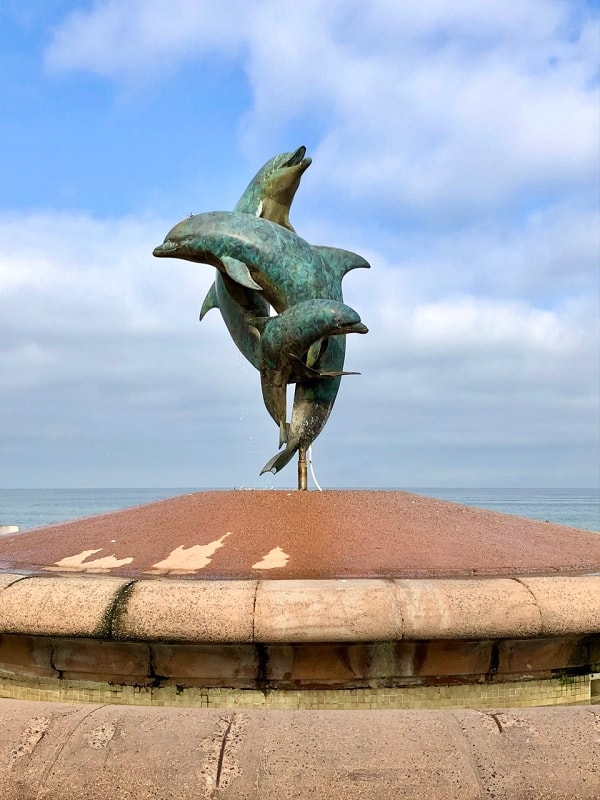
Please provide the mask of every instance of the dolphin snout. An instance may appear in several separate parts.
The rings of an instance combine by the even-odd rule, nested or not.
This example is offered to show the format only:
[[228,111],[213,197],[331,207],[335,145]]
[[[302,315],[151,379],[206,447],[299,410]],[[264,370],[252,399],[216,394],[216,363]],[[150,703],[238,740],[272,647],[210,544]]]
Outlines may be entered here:
[[283,166],[287,168],[292,167],[301,166],[303,173],[311,164],[313,160],[309,157],[305,158],[306,152],[306,146],[301,146],[295,151]]
[[173,253],[177,248],[177,244],[171,241],[165,241],[165,242],[153,249],[153,255],[157,257],[167,257],[173,254]]
[[364,334],[368,333],[368,327],[361,322],[356,322],[358,323],[354,323],[342,326],[337,331],[344,334],[355,333]]
[[283,165],[287,167],[294,166],[300,164],[304,157],[306,153],[306,146],[300,146],[291,156],[288,161]]

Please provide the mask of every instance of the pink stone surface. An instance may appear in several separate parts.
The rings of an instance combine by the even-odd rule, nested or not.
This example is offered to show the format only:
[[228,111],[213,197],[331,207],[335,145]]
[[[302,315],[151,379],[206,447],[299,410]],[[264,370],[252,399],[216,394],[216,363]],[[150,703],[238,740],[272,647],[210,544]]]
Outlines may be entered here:
[[395,600],[394,593],[387,581],[374,579],[370,581],[348,579],[342,580],[302,581],[286,580],[261,582],[258,587],[254,610],[254,635],[256,640],[271,642],[304,641],[330,641],[393,640],[403,638],[402,614]]
[[350,491],[301,492],[266,490],[209,492],[191,494],[135,508],[0,538],[0,570],[9,571],[105,574],[132,577],[171,576],[180,578],[271,579],[314,579],[368,577],[434,577],[577,574],[600,571],[600,534],[507,515],[402,492]]
[[229,642],[251,641],[253,636],[253,614],[256,590],[255,581],[222,581],[216,580],[199,584],[174,580],[138,582],[134,585],[113,622],[114,638],[124,639]]
[[598,586],[595,576],[581,576],[575,586],[571,579],[558,577],[546,577],[524,578],[520,581],[531,593],[541,611],[541,635],[559,635],[565,632],[573,633],[600,630],[600,606],[596,601]]
[[439,579],[433,580],[398,580],[395,584],[399,605],[402,610],[404,639],[494,638],[509,635],[522,637],[539,635],[541,628],[540,610],[532,594],[519,581],[501,578],[496,580],[476,579],[465,581]]
[[192,798],[218,798],[222,800],[500,800],[597,800],[600,795],[599,747],[600,715],[591,707],[549,709],[426,711],[259,711],[125,707],[0,700],[0,796],[5,800],[33,800],[37,798],[72,798],[78,800],[188,800]]
[[120,592],[128,584],[124,580],[107,576],[101,577],[76,576],[69,581],[69,591],[60,591],[58,581],[52,577],[26,578],[13,583],[0,591],[0,630],[4,633],[59,636],[96,636],[105,634],[110,625],[110,616]]

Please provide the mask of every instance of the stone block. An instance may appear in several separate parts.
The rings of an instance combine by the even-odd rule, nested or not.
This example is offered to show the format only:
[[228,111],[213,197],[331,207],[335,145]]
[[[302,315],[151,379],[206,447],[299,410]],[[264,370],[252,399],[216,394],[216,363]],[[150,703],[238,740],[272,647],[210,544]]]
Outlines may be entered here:
[[256,587],[256,581],[213,581],[158,579],[136,582],[115,618],[113,626],[115,638],[147,641],[228,642],[252,642],[253,612]]
[[275,645],[267,646],[267,669],[266,678],[278,687],[313,687],[338,686],[343,687],[362,684],[369,678],[372,652],[375,646],[364,644],[355,645],[340,643],[321,644]]
[[600,635],[595,635],[588,637],[589,646],[590,650],[590,663],[595,666],[595,671],[600,673]]
[[16,674],[20,676],[32,676],[57,677],[58,673],[52,666],[52,643],[48,638],[12,635],[0,635],[0,671]]
[[550,577],[522,578],[521,581],[532,593],[540,610],[541,618],[541,635],[558,636],[570,634],[600,633],[600,576],[585,575],[576,577]]
[[62,671],[64,679],[83,680],[96,680],[102,682],[115,682],[142,683],[152,681],[148,646],[143,644],[81,639],[56,639],[54,643],[54,653],[53,662],[56,669]]
[[153,644],[151,648],[154,673],[166,683],[186,686],[229,687],[246,688],[255,686],[258,675],[258,657],[254,645],[211,644],[207,645],[169,645]]
[[411,672],[406,672],[407,675],[425,677],[476,676],[484,675],[490,670],[492,645],[491,641],[433,640],[429,642],[400,642],[395,645],[395,655],[398,666],[397,671],[400,677],[408,664]]
[[260,582],[256,596],[254,641],[269,643],[368,641],[394,640],[402,637],[402,619],[398,611],[393,589],[389,582],[378,579],[350,579],[346,580],[273,580]]
[[417,580],[398,580],[394,582],[404,625],[404,638],[411,640],[448,639],[467,639],[474,640],[510,637],[528,637],[538,635],[541,627],[540,614],[534,599],[528,589],[516,580],[508,579],[434,579]]
[[110,613],[121,589],[128,584],[126,580],[108,576],[58,577],[30,577],[12,584],[0,592],[0,632],[31,635],[87,637],[106,635],[109,627]]
[[583,666],[587,665],[589,658],[589,650],[583,638],[579,637],[564,637],[560,638],[525,640],[506,640],[499,643],[498,648],[499,661],[497,671],[499,675],[506,673],[524,675],[540,673],[547,673],[552,670]]

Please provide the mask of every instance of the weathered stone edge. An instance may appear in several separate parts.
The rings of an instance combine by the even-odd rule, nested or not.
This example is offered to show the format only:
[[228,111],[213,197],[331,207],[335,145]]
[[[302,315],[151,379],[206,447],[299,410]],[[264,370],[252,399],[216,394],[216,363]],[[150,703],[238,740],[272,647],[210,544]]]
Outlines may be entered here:
[[357,642],[366,641],[551,637],[600,632],[600,576],[462,579],[386,579],[199,581],[170,579],[130,580],[109,576],[29,576],[4,572],[0,576],[0,633],[95,638],[134,641],[211,642]]

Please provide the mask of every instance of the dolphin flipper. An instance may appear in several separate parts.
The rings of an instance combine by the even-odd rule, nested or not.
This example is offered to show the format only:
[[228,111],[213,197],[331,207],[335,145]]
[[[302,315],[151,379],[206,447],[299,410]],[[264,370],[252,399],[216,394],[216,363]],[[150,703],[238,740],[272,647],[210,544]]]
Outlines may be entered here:
[[227,274],[233,281],[247,288],[262,292],[262,287],[254,281],[246,264],[234,258],[223,258],[222,260]]
[[294,362],[295,368],[295,372],[302,377],[311,380],[321,378],[328,378],[339,377],[347,375],[359,375],[359,372],[333,371],[321,371],[308,366],[302,360],[302,359],[292,353],[287,354]]
[[213,283],[206,296],[202,305],[199,317],[199,319],[201,322],[208,311],[214,308],[220,308],[219,304],[216,287],[215,283]]
[[324,339],[319,339],[312,344],[307,352],[306,357],[306,364],[312,367],[317,361],[321,354],[323,347],[324,343]]

